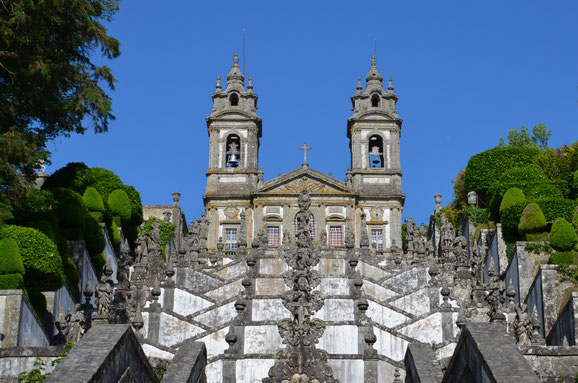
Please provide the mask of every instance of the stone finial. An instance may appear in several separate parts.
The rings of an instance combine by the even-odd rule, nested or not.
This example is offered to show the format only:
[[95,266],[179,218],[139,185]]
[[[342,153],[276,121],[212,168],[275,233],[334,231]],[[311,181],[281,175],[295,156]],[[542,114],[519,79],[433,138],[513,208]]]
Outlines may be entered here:
[[217,92],[221,92],[222,90],[221,80],[221,76],[219,75],[217,75],[217,79],[216,90]]
[[474,191],[469,191],[471,192],[467,193],[467,199],[468,205],[473,206],[477,205],[477,193]]
[[388,92],[386,93],[390,94],[394,94],[394,89],[393,84],[391,76],[389,79]]
[[178,206],[180,201],[181,193],[177,191],[174,191],[172,194],[172,198],[175,206]]
[[362,88],[361,77],[358,77],[357,79],[356,94],[362,94],[363,86]]
[[379,73],[377,69],[376,64],[375,55],[372,55],[371,62],[371,66],[366,78],[366,84],[367,82],[366,90],[381,89],[382,89],[382,86],[383,78]]
[[446,285],[444,285],[441,290],[440,293],[441,294],[443,298],[443,302],[440,307],[443,308],[447,309],[451,307],[451,306],[449,303],[449,296],[451,292],[449,287]]
[[435,210],[436,214],[441,208],[442,196],[441,194],[437,194],[434,196],[435,206]]
[[227,90],[234,87],[235,85],[240,86],[241,90],[244,86],[244,76],[241,71],[238,63],[239,59],[237,53],[234,53],[234,62],[232,66],[231,65],[231,70],[227,76]]
[[93,293],[92,281],[89,279],[86,284],[84,289],[83,294],[85,298],[85,303],[88,304],[89,304],[91,298],[94,292]]
[[252,75],[249,75],[249,80],[247,88],[248,93],[253,93],[253,92]]

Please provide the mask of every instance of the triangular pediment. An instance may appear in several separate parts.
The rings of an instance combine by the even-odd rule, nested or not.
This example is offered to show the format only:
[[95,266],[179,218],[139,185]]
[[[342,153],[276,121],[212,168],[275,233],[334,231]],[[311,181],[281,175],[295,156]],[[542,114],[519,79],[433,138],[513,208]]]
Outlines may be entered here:
[[275,178],[266,182],[262,187],[257,190],[257,193],[272,194],[298,194],[303,190],[307,190],[313,194],[352,194],[353,192],[345,183],[326,174],[316,171],[312,169],[303,167]]

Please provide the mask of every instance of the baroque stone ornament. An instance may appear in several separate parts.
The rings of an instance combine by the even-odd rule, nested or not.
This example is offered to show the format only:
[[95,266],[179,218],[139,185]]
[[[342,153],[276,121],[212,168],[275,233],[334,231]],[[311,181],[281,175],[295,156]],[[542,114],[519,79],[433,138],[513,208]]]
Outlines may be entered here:
[[320,273],[312,268],[319,263],[320,255],[311,237],[309,222],[310,213],[309,209],[311,202],[309,193],[303,190],[299,197],[299,211],[296,216],[297,224],[296,246],[283,248],[283,257],[291,268],[283,275],[285,282],[289,288],[282,296],[283,305],[291,312],[291,318],[283,320],[279,325],[279,331],[283,341],[287,346],[280,357],[269,371],[267,378],[263,379],[263,383],[314,383],[335,383],[339,382],[333,376],[333,372],[326,362],[326,354],[315,347],[323,333],[325,326],[323,321],[313,318],[314,313],[320,309],[324,304],[321,292],[313,290],[320,284],[321,278]]

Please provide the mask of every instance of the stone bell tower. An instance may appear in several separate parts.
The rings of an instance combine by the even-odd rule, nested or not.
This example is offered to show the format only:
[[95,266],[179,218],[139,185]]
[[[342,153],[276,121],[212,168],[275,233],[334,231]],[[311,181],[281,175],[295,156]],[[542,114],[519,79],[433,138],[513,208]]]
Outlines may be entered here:
[[239,60],[235,52],[234,63],[227,77],[227,87],[223,91],[219,75],[217,79],[216,92],[212,94],[213,104],[211,114],[206,120],[210,140],[209,157],[209,168],[207,172],[207,179],[206,196],[217,194],[221,196],[250,193],[256,189],[258,181],[258,159],[259,139],[261,135],[261,120],[256,113],[258,96],[253,93],[253,89],[251,75],[246,91],[244,84],[244,74],[240,71]]
[[375,56],[372,56],[370,70],[366,77],[366,86],[364,91],[359,77],[355,95],[351,97],[353,114],[348,120],[347,129],[347,135],[350,140],[351,166],[348,176],[351,180],[352,187],[360,198],[360,204],[367,217],[368,223],[383,223],[386,234],[384,240],[386,247],[390,247],[392,238],[396,240],[396,245],[401,246],[401,212],[405,198],[402,194],[401,183],[402,174],[400,164],[400,142],[402,119],[397,115],[396,104],[398,98],[394,93],[391,77],[386,91],[383,87],[383,77],[379,74],[376,64]]

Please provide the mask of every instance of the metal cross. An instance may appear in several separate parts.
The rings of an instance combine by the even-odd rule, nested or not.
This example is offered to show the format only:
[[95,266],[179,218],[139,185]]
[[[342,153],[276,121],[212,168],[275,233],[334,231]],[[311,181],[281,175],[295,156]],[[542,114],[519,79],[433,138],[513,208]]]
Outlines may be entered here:
[[313,148],[306,146],[308,145],[304,142],[303,146],[299,147],[299,149],[304,150],[304,160],[303,165],[307,165],[306,156],[306,154],[307,150],[311,150]]

